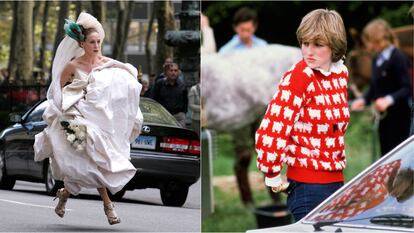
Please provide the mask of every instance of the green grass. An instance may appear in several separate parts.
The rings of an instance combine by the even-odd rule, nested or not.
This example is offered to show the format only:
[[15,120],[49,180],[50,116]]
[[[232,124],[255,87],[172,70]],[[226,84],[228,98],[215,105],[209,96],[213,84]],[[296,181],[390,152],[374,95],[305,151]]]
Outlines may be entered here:
[[[217,154],[213,160],[213,172],[214,176],[234,175],[234,168],[233,170],[235,158],[234,150],[232,142],[232,136],[229,134],[218,134],[217,143]],[[253,157],[249,167],[249,171],[258,171],[256,167],[255,157]],[[253,147],[252,152],[254,156],[255,156]]]
[[[247,230],[257,228],[254,215],[242,205],[238,192],[230,193],[223,192],[217,188],[214,188],[215,202],[215,213],[203,220],[202,229],[205,232],[224,232],[228,231],[235,232],[243,232]],[[371,117],[368,111],[357,112],[351,114],[351,120],[345,136],[345,141],[347,160],[347,166],[344,172],[346,182],[350,180],[371,164],[373,160],[372,155],[372,122]],[[230,134],[219,134],[217,140],[217,154],[213,160],[213,172],[214,176],[230,175],[234,175],[233,166],[234,168],[234,152]],[[255,190],[253,193],[256,206],[262,206],[272,203],[266,190]],[[258,172],[256,167],[255,153],[249,167],[249,171]],[[377,141],[376,151],[379,152]]]
[[[244,207],[239,197],[238,193],[232,194],[225,193],[221,191],[217,188],[214,188],[215,202],[215,213],[207,218],[208,219],[203,220],[202,227],[203,232],[223,232],[227,231],[236,232],[244,232],[248,229],[252,229],[257,228],[256,223],[255,217],[254,213],[250,210]],[[268,204],[268,193],[264,191],[254,191],[253,195],[256,202],[260,206]]]

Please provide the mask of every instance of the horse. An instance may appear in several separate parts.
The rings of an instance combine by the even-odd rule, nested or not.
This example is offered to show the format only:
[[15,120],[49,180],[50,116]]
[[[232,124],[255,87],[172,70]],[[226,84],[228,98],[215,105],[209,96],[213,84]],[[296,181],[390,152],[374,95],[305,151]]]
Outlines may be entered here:
[[[224,55],[218,54],[204,54],[201,64],[202,80],[201,84],[202,96],[202,115],[204,115],[202,124],[208,128],[223,132],[232,132],[234,137],[233,142],[235,150],[236,158],[234,167],[238,186],[243,204],[249,206],[253,204],[253,198],[247,175],[249,166],[252,156],[252,145],[243,145],[245,141],[244,136],[254,141],[254,134],[257,127],[256,122],[260,121],[268,105],[276,91],[277,86],[284,73],[287,71],[302,58],[300,49],[296,47],[274,44],[268,46],[248,49]],[[280,197],[269,190],[273,201],[278,202]],[[233,133],[239,129],[245,129],[249,135]]]

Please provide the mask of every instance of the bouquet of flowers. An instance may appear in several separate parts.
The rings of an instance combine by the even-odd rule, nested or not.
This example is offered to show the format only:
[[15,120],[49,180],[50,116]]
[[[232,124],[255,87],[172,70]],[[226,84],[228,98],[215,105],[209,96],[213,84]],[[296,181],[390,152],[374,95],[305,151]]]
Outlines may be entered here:
[[74,124],[66,120],[62,120],[60,123],[66,132],[66,138],[71,144],[75,149],[75,150],[80,152],[84,150],[85,149],[86,141],[86,127],[83,125]]

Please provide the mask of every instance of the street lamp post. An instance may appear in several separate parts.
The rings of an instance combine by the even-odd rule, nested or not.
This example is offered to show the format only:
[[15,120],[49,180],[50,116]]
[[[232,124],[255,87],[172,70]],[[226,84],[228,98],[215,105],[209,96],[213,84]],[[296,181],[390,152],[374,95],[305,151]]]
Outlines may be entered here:
[[200,1],[182,1],[182,10],[178,15],[180,19],[180,31],[167,31],[164,38],[168,46],[178,47],[176,55],[180,69],[183,73],[186,85],[188,88],[196,84],[199,78],[200,58]]

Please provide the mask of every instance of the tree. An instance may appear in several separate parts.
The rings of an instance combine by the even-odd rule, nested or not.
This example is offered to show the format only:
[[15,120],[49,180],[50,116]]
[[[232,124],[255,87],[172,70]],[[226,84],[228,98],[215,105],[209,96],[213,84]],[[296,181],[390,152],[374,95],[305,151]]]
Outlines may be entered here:
[[[63,29],[65,21],[64,20],[68,17],[69,3],[68,1],[61,1],[60,4],[58,20],[58,24],[57,24],[55,40],[53,51],[53,56],[51,57],[54,57],[58,46],[61,40],[63,39],[64,35],[64,29]],[[52,67],[51,65],[51,67],[50,70]]]
[[76,6],[76,18],[78,18],[78,17],[82,11],[82,1],[77,1],[75,2]]
[[12,35],[14,46],[12,58],[10,61],[11,70],[10,68],[10,76],[20,80],[26,80],[26,84],[32,81],[33,59],[33,42],[32,38],[33,36],[32,32],[33,8],[33,1],[27,1],[25,2],[16,2],[16,12],[15,25],[16,27],[12,30],[15,30],[15,35]]
[[173,48],[172,48],[165,44],[164,37],[166,32],[171,30],[175,30],[175,26],[174,9],[171,0],[165,0],[163,1],[155,1],[154,6],[156,9],[156,16],[158,24],[157,44],[157,48],[155,65],[155,69],[157,73],[162,73],[162,66],[166,58],[173,58]]
[[36,54],[35,31],[37,17],[39,13],[39,10],[41,3],[40,1],[35,1],[34,4],[32,20],[32,34],[33,54],[34,60],[33,58],[34,66],[36,66]]
[[116,34],[115,41],[113,45],[112,56],[113,59],[124,61],[124,52],[126,43],[128,36],[132,10],[133,10],[134,2],[126,1],[119,1],[117,2],[118,10],[117,29]]
[[10,47],[9,60],[8,65],[9,79],[9,81],[11,76],[13,80],[14,79],[17,67],[14,61],[15,61],[15,49],[16,41],[17,21],[17,10],[18,2],[13,2],[13,8],[12,6],[13,16],[13,23],[12,30],[10,38]]
[[45,71],[45,62],[44,64],[45,56],[46,45],[47,31],[47,26],[49,10],[49,1],[45,1],[44,4],[44,8],[43,15],[41,39],[40,48],[39,61],[38,66],[42,72]]
[[93,1],[91,2],[92,6],[92,13],[97,19],[102,24],[103,24],[106,18],[106,3],[105,5],[103,1]]
[[155,15],[155,7],[152,7],[152,9],[149,22],[148,24],[148,28],[146,36],[145,45],[145,50],[147,65],[148,74],[153,74],[152,53],[151,55],[150,44],[150,42],[152,33],[152,29],[154,21]]

